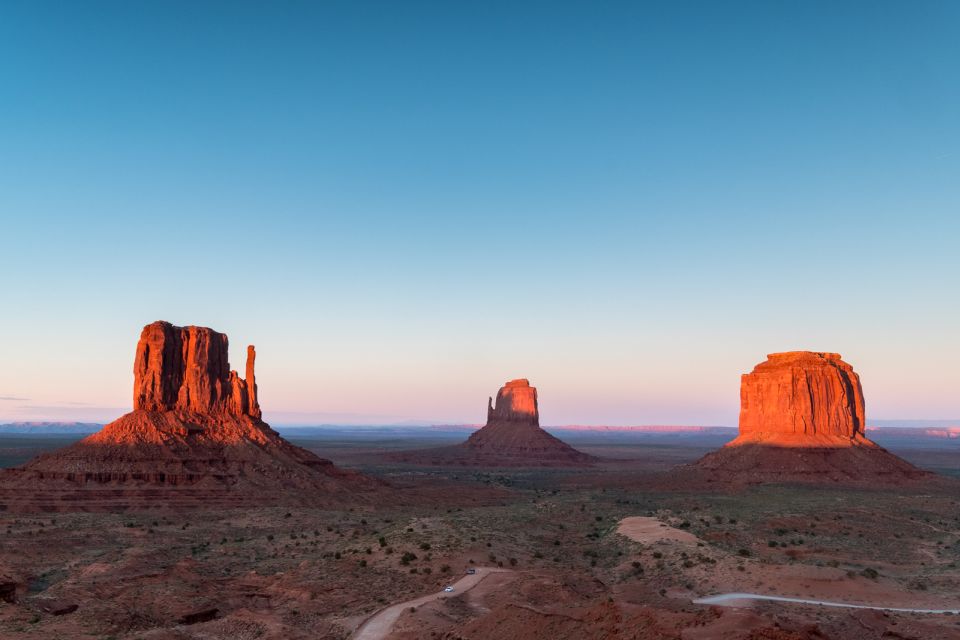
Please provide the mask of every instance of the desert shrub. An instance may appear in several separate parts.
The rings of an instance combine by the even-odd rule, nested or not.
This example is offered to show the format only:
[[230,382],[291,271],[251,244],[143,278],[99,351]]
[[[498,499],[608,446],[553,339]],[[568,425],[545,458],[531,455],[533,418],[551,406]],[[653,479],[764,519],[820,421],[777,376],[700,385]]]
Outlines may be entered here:
[[408,565],[412,561],[416,560],[417,556],[413,553],[408,551],[403,553],[399,562],[403,565]]
[[739,555],[743,557],[748,557],[752,555],[749,549],[742,548],[738,550],[738,555]]

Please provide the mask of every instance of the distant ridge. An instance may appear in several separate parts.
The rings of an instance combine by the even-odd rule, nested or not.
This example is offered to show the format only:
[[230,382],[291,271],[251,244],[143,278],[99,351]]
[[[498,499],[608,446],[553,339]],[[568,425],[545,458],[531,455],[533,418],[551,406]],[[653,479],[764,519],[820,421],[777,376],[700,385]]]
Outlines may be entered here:
[[633,432],[671,433],[676,432],[707,432],[714,433],[735,432],[737,428],[717,425],[704,426],[684,425],[647,425],[625,426],[583,425],[564,425],[544,427],[549,430],[566,431]]
[[0,434],[21,434],[42,435],[65,434],[88,434],[96,432],[102,428],[104,424],[98,423],[70,422],[54,422],[50,421],[32,422],[16,422],[0,424]]

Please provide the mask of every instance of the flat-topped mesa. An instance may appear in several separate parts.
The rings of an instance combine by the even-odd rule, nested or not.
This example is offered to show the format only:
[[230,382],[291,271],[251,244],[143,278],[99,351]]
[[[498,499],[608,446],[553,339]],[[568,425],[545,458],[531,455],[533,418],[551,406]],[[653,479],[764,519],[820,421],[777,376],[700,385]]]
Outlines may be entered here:
[[488,409],[487,424],[513,422],[525,423],[539,426],[539,414],[536,388],[531,386],[527,379],[516,379],[506,383],[498,392],[495,406],[492,398],[488,399]]
[[159,412],[183,411],[201,415],[229,414],[260,419],[261,413],[258,402],[254,371],[255,351],[253,346],[248,347],[246,381],[228,367],[228,336],[208,328],[194,326],[178,327],[162,320],[145,326],[137,346],[134,368],[134,409]]
[[738,438],[727,446],[735,446],[749,443],[796,446],[835,446],[872,445],[864,436],[864,399],[859,377],[850,365],[842,360],[840,354],[802,351],[771,354],[750,373],[743,375],[741,381],[741,406]]
[[678,468],[673,477],[680,485],[711,486],[775,483],[804,483],[821,484],[848,483],[872,487],[899,486],[903,483],[930,480],[930,474],[893,455],[864,436],[864,400],[859,377],[837,353],[796,351],[771,354],[741,379],[741,407],[738,437],[720,449],[707,454],[694,464]]

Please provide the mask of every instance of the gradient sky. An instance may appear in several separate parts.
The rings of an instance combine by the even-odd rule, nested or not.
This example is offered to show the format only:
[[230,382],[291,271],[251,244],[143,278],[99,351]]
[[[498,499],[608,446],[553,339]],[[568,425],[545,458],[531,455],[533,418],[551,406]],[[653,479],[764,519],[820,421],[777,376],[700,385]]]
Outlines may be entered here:
[[739,378],[769,352],[799,349],[838,351],[862,375],[869,418],[960,418],[960,3],[954,2],[300,2],[5,2],[0,12],[0,419],[112,419],[130,407],[134,347],[142,325],[157,319],[210,326],[230,335],[233,366],[241,370],[244,345],[257,344],[260,394],[267,418],[282,422],[483,421],[487,396],[507,379],[526,376],[538,387],[544,424],[736,424]]

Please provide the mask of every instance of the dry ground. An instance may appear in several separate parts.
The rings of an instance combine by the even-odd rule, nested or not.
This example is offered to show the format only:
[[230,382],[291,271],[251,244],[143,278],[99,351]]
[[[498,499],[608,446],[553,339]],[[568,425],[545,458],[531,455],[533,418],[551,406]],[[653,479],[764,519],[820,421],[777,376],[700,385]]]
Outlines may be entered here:
[[[423,469],[363,462],[359,452],[320,452],[342,463],[346,458],[421,497],[408,505],[336,511],[269,509],[173,513],[0,515],[0,582],[15,583],[15,603],[0,603],[0,638],[282,639],[347,638],[365,619],[384,607],[438,591],[473,566],[500,566],[514,570],[488,578],[467,593],[432,602],[400,615],[389,638],[495,639],[500,638],[766,638],[960,638],[960,618],[946,615],[891,614],[765,603],[741,610],[693,605],[693,597],[739,591],[916,607],[955,606],[960,587],[960,492],[954,484],[899,491],[846,490],[842,488],[767,487],[732,493],[667,492],[649,488],[648,478],[683,455],[654,447],[645,453],[633,447],[620,461],[586,471]],[[697,539],[637,542],[616,532],[622,519],[633,516],[654,518]]]

